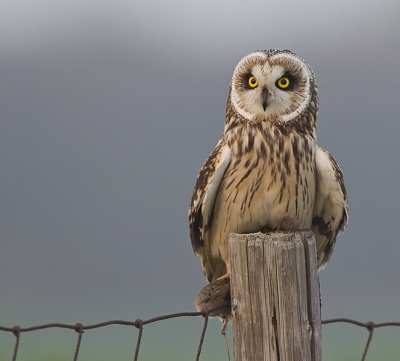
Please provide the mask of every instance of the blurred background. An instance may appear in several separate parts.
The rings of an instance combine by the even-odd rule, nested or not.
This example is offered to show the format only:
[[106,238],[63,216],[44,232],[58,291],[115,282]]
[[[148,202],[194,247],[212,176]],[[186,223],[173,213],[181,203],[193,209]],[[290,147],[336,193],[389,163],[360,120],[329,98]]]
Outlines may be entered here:
[[[364,322],[400,321],[399,255],[400,245],[396,228],[399,222],[400,85],[400,3],[394,0],[279,1],[158,1],[20,0],[0,4],[0,222],[0,325],[25,327],[52,322],[92,324],[113,319],[132,320],[149,318],[173,312],[193,311],[196,294],[206,283],[199,261],[192,252],[188,232],[187,211],[198,171],[222,134],[228,87],[234,67],[247,54],[257,49],[287,48],[302,56],[313,67],[320,92],[318,143],[334,155],[344,172],[350,207],[349,228],[339,238],[329,265],[320,274],[323,318],[348,317]],[[140,360],[194,360],[204,320],[200,317],[157,322],[144,328]],[[138,330],[120,325],[84,333],[79,360],[132,360]],[[70,360],[73,356],[77,335],[72,331],[55,329],[22,334],[18,360]],[[353,325],[340,324],[323,326],[323,360],[360,360],[368,332]],[[400,360],[399,328],[376,329],[367,360]],[[210,321],[201,360],[227,359],[218,319]],[[0,360],[11,360],[15,336],[0,331]]]

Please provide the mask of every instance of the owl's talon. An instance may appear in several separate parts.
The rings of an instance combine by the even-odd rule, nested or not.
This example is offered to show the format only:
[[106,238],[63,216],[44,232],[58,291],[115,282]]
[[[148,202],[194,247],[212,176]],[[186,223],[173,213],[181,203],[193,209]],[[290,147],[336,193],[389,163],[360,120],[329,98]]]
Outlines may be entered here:
[[228,279],[229,281],[230,277],[230,272],[228,272],[222,276],[216,279],[219,280]]
[[293,230],[294,222],[292,218],[288,216],[284,216],[279,222],[277,228],[277,232],[281,232],[282,231],[281,228],[283,224],[285,221],[289,222],[290,225],[289,232],[293,232]]

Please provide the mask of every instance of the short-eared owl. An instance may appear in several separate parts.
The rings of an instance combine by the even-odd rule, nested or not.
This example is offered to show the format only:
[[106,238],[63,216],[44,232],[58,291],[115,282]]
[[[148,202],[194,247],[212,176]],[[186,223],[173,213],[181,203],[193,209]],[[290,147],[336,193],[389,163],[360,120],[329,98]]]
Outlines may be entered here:
[[264,229],[275,230],[281,219],[288,215],[293,221],[293,230],[311,228],[316,235],[318,263],[320,268],[324,267],[330,258],[338,233],[344,230],[348,219],[348,202],[342,172],[333,157],[325,150],[318,147],[316,134],[318,103],[318,93],[312,69],[304,60],[288,50],[259,50],[243,58],[234,70],[228,94],[224,132],[216,147],[200,170],[192,197],[189,213],[190,232],[193,249],[201,259],[204,272],[209,283],[230,273],[227,239],[230,232],[243,233],[256,232]]

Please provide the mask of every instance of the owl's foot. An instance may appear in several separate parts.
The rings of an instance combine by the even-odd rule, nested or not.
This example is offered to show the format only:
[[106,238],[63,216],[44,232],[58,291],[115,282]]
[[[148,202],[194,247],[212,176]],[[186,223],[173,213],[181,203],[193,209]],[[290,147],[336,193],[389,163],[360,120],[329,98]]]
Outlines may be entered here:
[[226,279],[228,279],[229,281],[230,277],[230,271],[227,272],[227,273],[222,276],[216,279],[218,280],[215,281],[218,281]]
[[226,269],[226,273],[223,275],[217,278],[216,281],[227,279],[228,279],[229,282],[230,278],[230,264],[229,259],[227,260],[225,260]]
[[281,228],[284,222],[288,222],[290,225],[289,231],[292,232],[293,230],[293,228],[294,222],[292,218],[288,216],[284,216],[279,222],[276,231],[278,232],[282,232],[282,230]]

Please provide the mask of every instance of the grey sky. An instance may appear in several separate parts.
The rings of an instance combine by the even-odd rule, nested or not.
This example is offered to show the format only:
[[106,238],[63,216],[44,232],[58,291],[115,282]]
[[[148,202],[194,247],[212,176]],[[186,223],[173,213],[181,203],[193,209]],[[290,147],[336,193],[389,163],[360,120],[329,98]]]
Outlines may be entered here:
[[[125,319],[147,318],[170,312],[193,310],[196,294],[205,283],[199,260],[193,254],[188,236],[187,211],[197,172],[222,133],[228,85],[235,66],[243,56],[259,48],[288,48],[306,59],[314,70],[320,91],[318,141],[335,156],[344,172],[350,205],[350,223],[347,231],[339,238],[330,263],[321,274],[323,317],[350,317],[365,321],[398,321],[400,244],[397,235],[399,192],[399,141],[400,27],[398,23],[399,5],[398,1],[303,1],[201,1],[137,1],[95,2],[85,1],[28,1],[8,2],[0,6],[0,82],[1,225],[0,282],[1,326],[28,326],[47,322],[90,323],[116,318]],[[189,355],[194,355],[201,330],[201,319],[179,323],[184,334],[172,335],[167,326],[156,326],[148,333],[159,336],[143,350],[143,357],[156,357],[157,344],[161,354],[169,347],[172,360],[185,354],[176,346],[183,338]],[[342,356],[337,349],[353,352],[341,334],[360,339],[360,350],[365,334],[343,326],[329,329],[324,329],[324,348],[327,359]],[[218,334],[219,322],[212,322],[206,345],[212,351],[204,359],[225,354]],[[394,329],[371,351],[390,348],[391,355],[399,355],[398,334]],[[42,335],[25,338],[22,354],[43,353]],[[107,331],[100,335],[86,333],[86,345],[97,345],[102,336],[111,349],[123,341],[107,339]],[[0,334],[0,360],[10,354],[13,340],[7,335]],[[107,359],[107,353],[87,346],[87,358]],[[54,344],[70,353],[72,348],[63,345],[63,335],[53,332]],[[126,340],[121,355],[131,354],[131,344]],[[131,339],[132,331],[122,330],[123,337]]]

